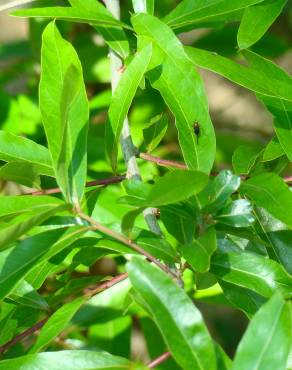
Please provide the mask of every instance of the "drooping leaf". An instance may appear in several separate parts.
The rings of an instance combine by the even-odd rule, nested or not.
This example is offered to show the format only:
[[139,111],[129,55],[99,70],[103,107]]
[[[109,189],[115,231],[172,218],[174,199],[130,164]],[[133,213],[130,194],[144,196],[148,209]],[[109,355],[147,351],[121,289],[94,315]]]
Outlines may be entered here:
[[44,147],[26,138],[14,135],[14,134],[0,130],[0,159],[6,162],[24,162],[24,166],[27,162],[28,164],[35,165],[41,175],[54,176],[50,154],[48,150]]
[[[153,43],[153,56],[151,70],[147,75],[153,87],[159,91],[175,117],[175,121],[178,132],[178,137],[183,156],[188,168],[204,172],[209,173],[213,165],[215,153],[215,138],[214,131],[208,110],[208,104],[201,77],[195,69],[185,52],[182,45],[173,32],[168,26],[151,15],[145,14],[139,14],[132,17],[132,22],[138,35],[145,41]],[[194,125],[197,121],[201,129],[197,137],[194,131]]]
[[145,205],[160,206],[178,202],[184,200],[188,198],[192,195],[196,194],[202,190],[206,185],[208,180],[208,176],[202,172],[194,171],[175,170],[168,173],[159,179],[154,185],[150,191],[145,201]]
[[249,289],[265,297],[269,297],[277,290],[281,290],[284,294],[291,295],[292,280],[291,276],[276,262],[254,253],[246,252],[240,253],[230,252],[228,253],[215,253],[212,258],[210,271],[224,281]]
[[77,55],[71,44],[62,38],[54,22],[51,22],[46,28],[43,34],[42,61],[42,66],[40,86],[40,107],[49,147],[52,158],[57,181],[65,197],[68,202],[78,204],[82,198],[86,177],[86,166],[87,124],[89,112],[88,103],[83,78],[81,65]]
[[280,98],[288,102],[292,102],[292,85],[287,81],[281,81],[273,76],[267,79],[266,74],[257,69],[247,67],[241,64],[235,62],[230,59],[221,56],[208,51],[191,47],[185,47],[185,50],[190,59],[197,65],[203,68],[214,72],[222,76],[235,83],[253,91],[256,93],[264,95],[268,97]]
[[238,32],[237,41],[238,39],[238,45],[240,49],[244,49],[248,48],[259,40],[265,33],[271,25],[280,14],[287,1],[288,0],[267,0],[255,5],[247,7],[244,12],[240,26]]
[[237,0],[233,1],[225,0],[201,0],[197,1],[189,0],[184,0],[179,3],[177,7],[165,17],[164,21],[172,28],[178,30],[193,26],[195,28],[196,24],[204,22],[205,23],[220,20],[224,20],[224,17],[232,16],[235,12],[243,9],[251,5],[256,4],[261,2],[263,0]]
[[128,265],[128,271],[131,282],[151,314],[156,324],[159,328],[169,349],[177,363],[184,369],[202,369],[211,370],[216,368],[216,363],[213,343],[211,338],[203,321],[202,316],[185,293],[163,272],[139,258],[133,258]]
[[234,370],[244,370],[248,369],[255,370],[268,370],[273,368],[281,370],[285,370],[287,363],[290,350],[292,343],[292,315],[290,302],[286,302],[277,291],[266,304],[264,304],[254,316],[249,325],[238,347],[232,368]]
[[111,104],[109,108],[105,134],[106,152],[114,171],[116,171],[117,162],[118,146],[123,124],[137,89],[149,64],[152,52],[152,47],[149,45],[137,53],[129,65],[124,72],[114,93]]
[[249,227],[255,221],[255,217],[252,213],[252,207],[249,201],[245,199],[239,199],[234,201],[225,207],[217,214],[216,213],[215,219],[220,222],[234,227]]
[[269,213],[281,221],[292,227],[292,193],[289,188],[280,177],[273,173],[263,173],[243,182],[240,188],[240,193],[244,195],[259,207],[265,208]]
[[48,352],[23,356],[17,358],[4,360],[0,362],[0,369],[18,370],[21,368],[24,370],[32,369],[34,368],[40,370],[59,370],[63,368],[67,370],[78,370],[99,369],[103,370],[107,368],[112,370],[125,369],[131,370],[131,365],[128,360],[102,351],[98,352],[85,350],[66,350],[62,351]]
[[197,239],[194,239],[191,244],[187,245],[186,244],[181,247],[181,251],[183,256],[195,271],[202,273],[209,271],[211,256],[215,251],[217,247],[216,238],[216,233],[214,228],[210,228],[202,236]]
[[56,336],[60,334],[61,331],[63,331],[73,316],[83,303],[84,303],[85,299],[84,297],[80,297],[67,303],[57,310],[52,315],[46,323],[41,330],[37,340],[29,351],[29,354],[33,354],[38,352],[51,342]]

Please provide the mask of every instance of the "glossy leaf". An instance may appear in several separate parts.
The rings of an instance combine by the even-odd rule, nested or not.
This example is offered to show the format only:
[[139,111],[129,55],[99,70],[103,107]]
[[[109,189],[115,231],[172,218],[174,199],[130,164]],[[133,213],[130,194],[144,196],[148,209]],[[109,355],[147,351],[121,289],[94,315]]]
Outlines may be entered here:
[[196,194],[202,190],[206,186],[208,179],[207,175],[201,172],[193,171],[175,170],[168,173],[159,179],[154,185],[150,191],[145,201],[146,205],[156,206],[160,206],[178,202],[184,200],[188,198],[192,195]]
[[145,73],[151,58],[152,50],[151,44],[144,48],[144,49],[137,53],[129,65],[124,72],[117,87],[116,87],[108,113],[108,118],[106,124],[105,140],[106,142],[106,153],[110,161],[113,170],[116,171],[118,150],[118,145],[124,121],[130,108],[130,106],[135,95],[137,89]]
[[249,201],[242,199],[238,199],[222,209],[217,215],[216,213],[215,219],[220,222],[234,227],[249,227],[255,220],[253,213],[252,214],[253,209]]
[[30,355],[38,352],[51,342],[58,335],[64,330],[71,319],[76,312],[85,301],[85,297],[80,297],[67,303],[57,310],[52,315],[46,323],[41,330],[37,340],[29,351]]
[[233,168],[235,173],[239,175],[242,174],[249,174],[251,170],[255,164],[258,157],[260,153],[259,152],[256,148],[247,146],[246,145],[237,147],[232,157],[232,162]]
[[270,297],[276,290],[280,290],[285,294],[291,294],[292,278],[278,263],[274,261],[253,253],[247,252],[241,253],[232,252],[228,253],[215,253],[212,258],[210,271],[224,281],[249,289],[265,297]]
[[217,247],[216,238],[216,233],[214,228],[210,228],[207,232],[197,239],[194,239],[192,243],[188,245],[183,245],[181,248],[182,255],[195,271],[203,273],[208,271],[210,267],[210,262],[212,254],[214,253]]
[[128,265],[128,271],[131,282],[148,309],[160,330],[168,347],[177,363],[184,369],[205,369],[211,370],[216,368],[216,363],[213,343],[211,338],[203,321],[202,316],[185,293],[163,272],[139,258],[133,258]]
[[42,61],[42,66],[40,86],[40,108],[48,142],[52,158],[57,181],[65,197],[68,202],[78,204],[81,200],[84,190],[86,178],[86,166],[87,124],[89,112],[87,97],[84,85],[81,65],[77,55],[72,45],[63,39],[53,21],[46,28],[43,34]]
[[52,166],[51,158],[48,149],[26,138],[14,135],[14,134],[0,130],[0,159],[6,162],[23,162],[25,166],[27,163],[36,166],[40,174],[50,176],[54,176],[54,172]]
[[251,321],[239,345],[236,353],[232,370],[244,370],[248,369],[255,370],[268,370],[273,368],[281,370],[285,370],[292,342],[292,315],[290,302],[285,302],[279,293],[276,293],[269,301],[260,308]]
[[237,41],[238,39],[238,45],[240,49],[244,49],[248,48],[259,40],[265,33],[280,14],[287,1],[288,0],[267,0],[255,5],[247,7],[244,12],[240,26],[238,32]]
[[19,370],[20,368],[24,370],[32,369],[34,368],[40,370],[59,370],[63,368],[67,370],[78,370],[99,369],[104,370],[108,368],[112,370],[125,369],[130,369],[131,365],[129,361],[123,358],[111,355],[105,352],[99,352],[84,350],[66,350],[62,351],[48,352],[23,356],[17,358],[4,360],[0,362],[0,369]]
[[204,207],[207,211],[212,212],[216,211],[222,207],[226,202],[231,195],[239,188],[240,184],[240,177],[233,174],[228,170],[223,170],[212,180],[208,184],[201,194],[199,194],[198,199],[199,203],[202,208]]
[[252,201],[256,206],[265,208],[269,213],[281,221],[292,227],[292,193],[289,188],[281,178],[275,174],[271,173],[263,173],[243,182],[240,188],[240,193],[244,195]]
[[271,244],[274,251],[278,259],[286,270],[288,272],[292,275],[292,267],[291,263],[292,253],[292,247],[291,243],[292,237],[292,230],[278,230],[280,231],[275,231],[267,232],[267,238],[268,240]]
[[153,16],[154,10],[154,0],[132,0],[133,6],[135,13],[145,13],[152,14]]
[[47,311],[48,309],[48,305],[45,299],[28,283],[24,280],[23,280],[18,283],[7,297],[7,301],[11,301],[24,306],[31,307],[35,309],[39,309]]
[[[183,156],[188,168],[204,172],[209,173],[213,165],[215,154],[215,138],[214,131],[208,110],[208,104],[202,80],[200,76],[185,53],[182,45],[173,32],[168,26],[154,17],[146,14],[140,14],[132,17],[132,22],[137,33],[141,37],[148,40],[153,43],[153,50],[154,56],[152,69],[147,75],[153,87],[158,90],[175,117],[175,121],[178,132],[178,137]],[[194,133],[194,125],[197,121],[200,126],[200,132],[198,136]]]
[[236,11],[241,10],[251,5],[261,2],[263,0],[237,0],[233,1],[225,0],[200,0],[195,2],[192,0],[185,0],[180,2],[178,6],[165,18],[165,20],[169,26],[175,29],[179,29],[192,26],[195,27],[196,23],[205,22],[216,20],[216,17],[226,16],[230,13],[234,13]]

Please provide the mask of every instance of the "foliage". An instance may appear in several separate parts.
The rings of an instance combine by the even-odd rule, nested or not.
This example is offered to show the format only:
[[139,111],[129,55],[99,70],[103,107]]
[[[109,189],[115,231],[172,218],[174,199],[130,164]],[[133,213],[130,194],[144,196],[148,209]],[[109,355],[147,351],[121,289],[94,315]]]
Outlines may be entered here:
[[[292,251],[292,199],[290,170],[292,157],[292,80],[290,75],[271,60],[278,51],[264,45],[272,34],[267,30],[292,9],[286,0],[200,0],[164,1],[144,0],[120,1],[77,0],[57,1],[33,1],[29,7],[12,11],[13,16],[29,18],[30,40],[5,44],[0,51],[0,59],[6,62],[0,75],[1,86],[0,177],[2,192],[0,199],[0,369],[119,369],[250,370],[291,369],[292,327]],[[201,69],[209,70],[254,95],[274,120],[274,136],[258,143],[223,135],[212,122]],[[249,322],[234,354],[218,337],[205,318],[204,306],[213,307],[214,303],[243,312]],[[144,337],[151,362],[131,355],[131,338],[138,329]],[[208,29],[208,34],[190,45],[185,43],[185,32]],[[226,30],[237,36],[237,43],[227,51],[220,39]],[[25,79],[25,91],[8,93],[7,84],[18,81]],[[287,50],[280,37],[275,38],[281,54]],[[101,266],[113,266],[104,272]]]

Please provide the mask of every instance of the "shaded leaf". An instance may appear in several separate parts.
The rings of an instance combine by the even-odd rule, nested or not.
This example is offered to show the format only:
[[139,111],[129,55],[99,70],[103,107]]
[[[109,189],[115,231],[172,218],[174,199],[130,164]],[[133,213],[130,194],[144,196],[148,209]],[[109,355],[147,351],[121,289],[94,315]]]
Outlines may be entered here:
[[146,128],[143,131],[144,142],[146,146],[147,152],[152,152],[159,144],[163,138],[167,130],[168,126],[168,120],[166,116],[164,115],[165,116],[160,116],[151,120],[150,125]]
[[278,137],[274,137],[268,144],[265,149],[263,153],[263,161],[271,161],[276,159],[284,155],[285,155],[285,153],[277,138]]
[[23,280],[18,283],[7,297],[7,301],[12,301],[18,304],[38,309],[44,310],[48,310],[48,305],[45,299],[28,283],[24,280]]
[[233,168],[235,173],[239,175],[242,174],[249,174],[252,168],[255,164],[257,159],[260,154],[259,150],[257,148],[244,145],[237,147],[232,157],[232,162]]

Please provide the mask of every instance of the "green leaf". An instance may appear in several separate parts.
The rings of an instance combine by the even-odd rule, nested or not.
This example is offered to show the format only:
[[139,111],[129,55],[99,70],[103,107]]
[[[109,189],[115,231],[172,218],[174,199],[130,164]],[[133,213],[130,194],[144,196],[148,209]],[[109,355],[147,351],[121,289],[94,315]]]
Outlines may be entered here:
[[248,252],[239,253],[233,252],[227,253],[217,253],[213,255],[211,262],[211,267],[210,271],[224,281],[249,289],[265,297],[270,297],[276,290],[280,290],[285,294],[291,294],[292,278],[277,262],[256,254]]
[[198,199],[200,206],[205,209],[209,212],[214,212],[222,208],[230,196],[239,188],[240,184],[240,177],[233,174],[228,170],[223,170],[211,181],[209,183],[202,193],[199,194]]
[[[110,12],[106,11],[106,9],[96,2],[96,9],[91,8],[92,11],[83,6],[83,10],[80,8],[74,7],[45,7],[41,8],[21,9],[13,11],[11,14],[15,16],[22,17],[28,17],[49,18],[60,19],[69,21],[73,22],[86,23],[96,26],[106,26],[121,27],[130,28],[129,26],[121,22],[112,16]],[[102,7],[104,10],[100,11]]]
[[54,172],[52,166],[51,158],[48,149],[26,138],[22,137],[0,130],[0,160],[7,162],[23,162],[24,165],[28,164],[35,165],[37,169],[40,174],[50,176],[54,176]]
[[67,230],[65,229],[61,229],[51,230],[25,239],[18,242],[15,246],[0,253],[0,300],[2,300],[21,279],[26,277],[27,274],[33,269],[38,266],[44,261],[48,264],[47,260],[61,251],[82,235],[86,228],[78,226]]
[[151,189],[145,201],[145,205],[160,206],[178,202],[184,200],[188,198],[192,195],[196,194],[202,190],[206,185],[208,181],[208,176],[202,172],[194,171],[175,170],[171,172],[169,172],[165,175],[157,180],[157,181]]
[[165,273],[139,258],[135,257],[128,265],[128,271],[131,283],[143,301],[161,332],[168,347],[177,363],[185,370],[192,369],[211,370],[216,368],[216,364],[214,346],[200,313],[186,294]]
[[[204,172],[209,173],[213,165],[215,154],[216,141],[213,126],[209,115],[207,98],[204,89],[203,83],[200,76],[185,53],[183,46],[169,27],[155,17],[145,14],[139,14],[132,17],[132,22],[137,33],[141,37],[141,41],[153,42],[153,53],[154,57],[152,61],[151,70],[147,75],[153,87],[158,90],[175,117],[175,122],[178,132],[179,141],[183,156],[188,168]],[[200,126],[200,132],[198,136],[194,132],[194,125],[197,121]]]
[[292,193],[287,185],[280,177],[273,173],[263,173],[243,182],[240,188],[240,193],[248,198],[259,207],[265,208],[269,213],[292,228]]
[[271,370],[269,369],[285,370],[292,342],[291,302],[285,302],[279,293],[276,293],[269,301],[260,308],[251,321],[238,347],[233,364],[232,370]]
[[126,117],[138,87],[145,73],[151,58],[152,50],[151,44],[144,48],[144,49],[137,53],[123,74],[116,89],[115,89],[111,104],[109,108],[105,134],[106,152],[114,172],[116,171],[118,150],[118,145],[124,121]]
[[159,144],[163,138],[167,130],[168,126],[168,120],[167,118],[164,114],[163,116],[159,116],[151,121],[149,126],[143,130],[143,132],[144,142],[146,146],[147,152],[152,152]]
[[0,168],[0,178],[6,181],[10,181],[32,188],[36,188],[40,189],[40,178],[37,166],[31,163],[18,161],[19,162],[12,162],[8,163]]
[[51,22],[46,28],[43,34],[42,61],[40,88],[40,108],[48,142],[53,161],[53,165],[55,172],[57,181],[65,197],[68,202],[78,204],[82,197],[86,179],[87,161],[86,156],[87,134],[87,127],[89,112],[87,97],[83,80],[81,64],[75,51],[71,44],[62,38],[54,22]]
[[263,153],[263,161],[271,161],[281,157],[281,156],[285,155],[285,153],[277,138],[278,137],[274,137],[267,145]]
[[52,315],[46,323],[41,330],[37,340],[29,351],[29,354],[33,354],[38,352],[51,342],[54,338],[62,332],[70,321],[73,316],[84,302],[86,298],[80,297],[64,305],[52,314]]
[[259,40],[265,33],[280,14],[287,1],[288,0],[266,0],[261,3],[251,6],[247,7],[244,12],[241,23],[239,28],[237,37],[238,45],[240,49],[244,49],[248,48]]
[[291,263],[292,253],[292,247],[291,243],[292,237],[292,230],[278,230],[280,231],[268,232],[266,234],[267,238],[269,242],[270,242],[275,253],[278,259],[286,270],[286,271],[292,275],[292,267]]
[[214,228],[210,228],[202,236],[197,239],[193,240],[191,244],[187,245],[183,245],[181,248],[182,255],[195,271],[202,273],[207,272],[210,267],[210,260],[212,255],[215,251],[217,247],[216,238],[216,233]]
[[128,369],[130,370],[131,363],[126,359],[103,352],[99,352],[83,350],[63,350],[65,351],[44,352],[44,353],[22,356],[17,358],[4,360],[0,362],[0,369],[19,370],[20,368],[24,370],[34,369],[43,370],[60,370],[60,368],[68,370],[86,370],[90,369],[101,370],[112,369],[110,370]]
[[197,23],[215,21],[219,15],[220,18],[231,13],[231,14],[239,10],[241,10],[251,5],[259,3],[264,0],[236,0],[232,1],[228,0],[200,0],[196,1],[190,0],[185,0],[180,2],[178,6],[169,14],[165,18],[164,20],[171,28],[180,30],[185,27],[189,27],[193,26],[194,29]]
[[222,209],[217,215],[216,213],[215,219],[220,222],[234,227],[249,227],[255,221],[255,217],[252,213],[253,209],[249,201],[242,199],[238,199]]
[[24,280],[22,280],[17,284],[9,295],[8,294],[7,300],[10,301],[14,302],[18,304],[30,307],[37,309],[46,310],[47,312],[48,308],[48,305],[45,299],[28,283]]
[[274,78],[274,76],[267,78],[266,74],[254,68],[247,67],[215,53],[191,47],[185,47],[185,51],[194,64],[223,76],[224,77],[233,82],[257,93],[270,97],[279,98],[292,103],[292,85],[287,81],[281,81],[278,79]]
[[232,162],[233,168],[235,173],[239,175],[241,174],[245,174],[245,175],[249,174],[251,170],[255,164],[257,159],[260,154],[258,149],[254,147],[244,145],[240,145],[242,146],[237,147],[232,157]]

